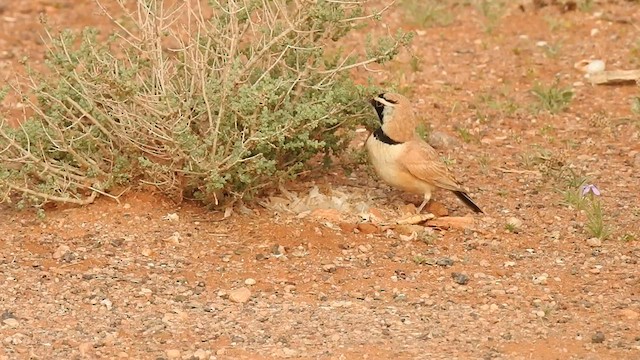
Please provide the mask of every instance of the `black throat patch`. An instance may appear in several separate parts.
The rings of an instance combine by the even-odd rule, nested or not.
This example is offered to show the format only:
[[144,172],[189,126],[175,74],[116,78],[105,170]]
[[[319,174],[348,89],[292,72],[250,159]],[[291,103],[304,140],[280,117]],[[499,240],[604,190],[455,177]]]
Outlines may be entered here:
[[398,142],[389,137],[382,129],[381,127],[374,131],[373,136],[378,140],[386,144],[393,145],[403,144],[401,143],[403,142]]

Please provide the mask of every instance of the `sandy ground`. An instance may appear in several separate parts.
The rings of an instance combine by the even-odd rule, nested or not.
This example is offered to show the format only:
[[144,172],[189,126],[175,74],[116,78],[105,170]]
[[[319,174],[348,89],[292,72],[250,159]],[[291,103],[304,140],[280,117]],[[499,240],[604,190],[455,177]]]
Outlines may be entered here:
[[[640,115],[632,112],[631,100],[640,93],[637,86],[591,86],[572,65],[581,59],[605,59],[608,69],[640,69],[640,3],[625,1],[596,1],[573,10],[554,5],[536,9],[530,4],[520,7],[515,2],[492,8],[452,1],[437,9],[439,22],[415,15],[429,13],[405,0],[391,11],[384,25],[418,32],[411,48],[373,77],[381,83],[395,86],[408,96],[437,135],[432,140],[442,155],[487,214],[474,216],[450,194],[437,192],[432,210],[466,222],[449,228],[441,223],[400,227],[383,227],[410,212],[416,199],[394,191],[379,182],[365,165],[348,175],[338,166],[328,174],[315,174],[289,186],[290,194],[267,200],[268,205],[237,209],[229,218],[191,203],[175,204],[154,194],[130,192],[118,203],[103,199],[88,207],[50,210],[42,221],[34,213],[0,207],[0,359],[124,358],[141,359],[385,359],[640,359],[640,201]],[[18,61],[26,55],[38,62],[44,54],[37,14],[45,12],[53,25],[108,27],[90,1],[47,0],[34,2],[0,1],[0,76],[10,80],[20,71]],[[572,173],[584,175],[601,190],[605,224],[613,231],[606,240],[594,239],[587,228],[588,214],[566,204],[564,191]],[[557,114],[538,111],[531,90],[537,83],[548,86],[554,82],[575,92],[567,109]],[[17,116],[16,99],[8,98],[2,108],[9,116]],[[356,147],[367,135],[360,133]]]

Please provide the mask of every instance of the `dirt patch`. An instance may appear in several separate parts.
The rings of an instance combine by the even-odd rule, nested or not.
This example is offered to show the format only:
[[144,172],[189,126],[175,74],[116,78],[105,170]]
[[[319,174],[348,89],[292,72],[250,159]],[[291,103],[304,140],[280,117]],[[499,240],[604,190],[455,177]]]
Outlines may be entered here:
[[[404,232],[379,225],[402,217],[416,199],[386,188],[364,167],[347,174],[339,167],[287,187],[300,201],[279,193],[267,207],[236,208],[231,217],[187,203],[180,205],[150,194],[127,193],[119,204],[103,199],[90,206],[49,211],[43,221],[31,213],[1,208],[0,241],[0,358],[118,358],[155,359],[363,358],[630,359],[640,357],[640,270],[639,222],[640,117],[632,111],[631,100],[640,94],[637,86],[592,86],[572,67],[577,60],[602,58],[612,70],[640,67],[640,5],[633,1],[600,2],[568,12],[554,5],[537,9],[510,3],[494,8],[450,2],[440,10],[450,20],[431,24],[428,17],[414,20],[409,2],[404,0],[385,23],[390,30],[399,27],[418,31],[410,52],[375,75],[376,81],[393,85],[413,100],[420,114],[449,146],[437,148],[487,214],[474,217],[473,228],[430,227]],[[85,25],[107,26],[90,1],[0,2],[1,76],[9,78],[19,71],[18,61],[24,56],[42,60],[38,12],[45,11],[54,23],[77,27]],[[587,213],[566,204],[566,187],[578,175],[588,177],[600,190],[605,223],[613,232],[605,241],[595,241],[587,228]],[[547,89],[557,82],[558,89],[570,88],[574,95],[566,110],[553,115],[541,110],[531,91],[537,84]],[[454,218],[469,215],[466,208],[448,193],[438,192],[434,200]],[[2,106],[11,114],[19,113],[16,99],[7,99]],[[367,133],[359,133],[355,146],[360,146]]]

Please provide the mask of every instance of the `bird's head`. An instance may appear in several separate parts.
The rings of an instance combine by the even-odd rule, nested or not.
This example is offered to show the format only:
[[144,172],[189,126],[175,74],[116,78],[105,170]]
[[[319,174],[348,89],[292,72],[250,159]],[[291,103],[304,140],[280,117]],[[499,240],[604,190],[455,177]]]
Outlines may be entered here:
[[371,103],[374,108],[375,109],[381,124],[385,124],[393,121],[395,113],[402,112],[404,108],[410,109],[410,105],[408,99],[399,94],[387,92],[388,93],[382,93],[372,99],[371,98]]
[[379,95],[371,99],[371,103],[377,113],[380,124],[384,132],[398,141],[404,141],[413,137],[415,133],[415,129],[417,125],[417,118],[414,113],[410,101],[402,95],[396,93],[386,92]]

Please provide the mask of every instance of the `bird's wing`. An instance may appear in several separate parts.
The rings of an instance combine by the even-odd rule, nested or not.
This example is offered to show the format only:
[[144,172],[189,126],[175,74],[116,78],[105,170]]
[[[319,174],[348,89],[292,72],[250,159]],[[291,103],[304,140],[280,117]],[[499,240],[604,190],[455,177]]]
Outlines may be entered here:
[[414,140],[405,143],[406,149],[403,155],[399,160],[401,164],[405,167],[407,171],[417,178],[441,188],[453,191],[464,191],[461,187],[450,173],[446,166],[440,159],[436,151],[426,143]]

